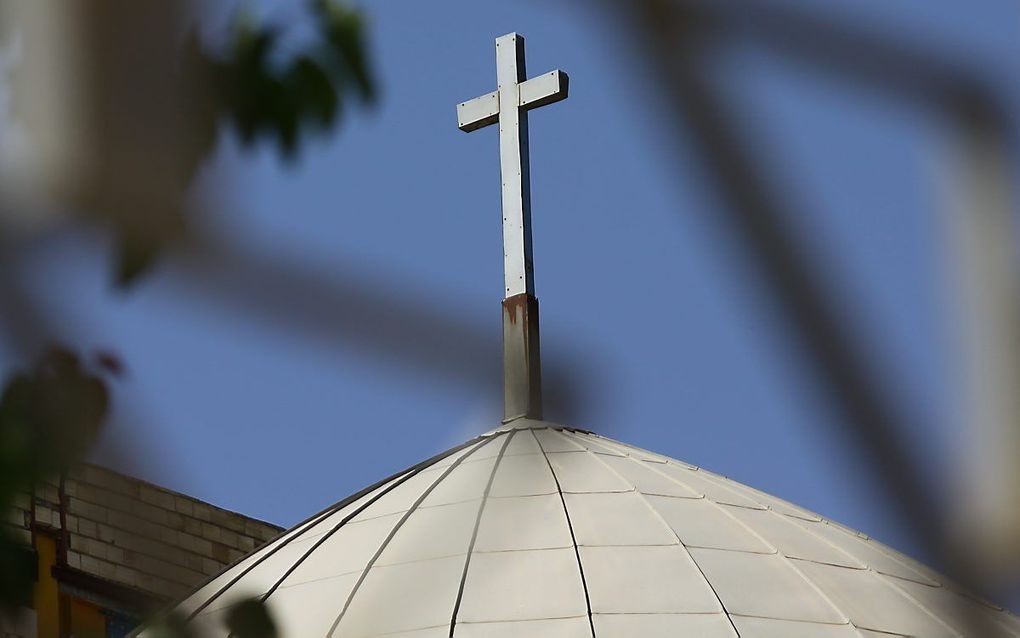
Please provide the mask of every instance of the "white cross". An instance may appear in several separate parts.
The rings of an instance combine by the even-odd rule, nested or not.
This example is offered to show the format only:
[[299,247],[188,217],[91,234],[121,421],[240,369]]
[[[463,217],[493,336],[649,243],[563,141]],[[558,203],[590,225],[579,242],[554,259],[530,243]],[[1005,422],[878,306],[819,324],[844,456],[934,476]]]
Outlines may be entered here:
[[534,282],[532,256],[530,182],[528,143],[528,111],[567,98],[568,78],[565,72],[557,70],[526,80],[524,38],[515,32],[496,38],[497,90],[458,105],[458,125],[461,130],[468,132],[499,122],[503,222],[505,298],[524,293],[534,297]]

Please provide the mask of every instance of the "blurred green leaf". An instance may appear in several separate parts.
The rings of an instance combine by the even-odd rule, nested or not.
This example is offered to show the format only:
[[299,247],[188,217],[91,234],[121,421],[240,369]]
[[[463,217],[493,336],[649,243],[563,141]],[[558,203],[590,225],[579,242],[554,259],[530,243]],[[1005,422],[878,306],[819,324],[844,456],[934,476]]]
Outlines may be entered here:
[[354,82],[362,97],[369,102],[375,101],[376,92],[369,65],[366,50],[364,22],[362,15],[341,3],[324,0],[317,0],[315,6],[325,40],[328,44],[338,73],[344,76],[346,80]]
[[231,636],[235,638],[277,638],[277,630],[268,610],[262,601],[255,599],[249,599],[233,607],[227,616],[226,624]]
[[[102,140],[90,168],[70,196],[70,203],[111,227],[115,236],[114,283],[124,289],[151,270],[168,244],[185,235],[188,208],[185,193],[202,164],[215,151],[220,131],[226,126],[247,148],[264,141],[273,144],[283,160],[294,161],[310,137],[328,135],[340,124],[347,102],[374,103],[375,89],[368,59],[364,21],[360,12],[339,1],[309,0],[308,19],[314,23],[311,36],[295,47],[283,46],[285,26],[261,22],[239,10],[230,33],[208,47],[193,30],[180,49],[143,52],[146,57],[121,67],[116,56],[99,60],[88,83],[100,88],[109,84],[114,90],[98,89],[93,108],[103,115],[89,135]],[[135,68],[148,68],[151,77],[165,78],[168,99],[132,102],[131,97],[146,92]],[[146,11],[136,8],[120,31],[141,20]],[[155,152],[159,162],[137,162]],[[148,86],[149,92],[162,94],[164,86]],[[137,131],[171,131],[163,136]],[[120,15],[112,3],[104,9]]]
[[32,548],[19,544],[5,532],[0,529],[0,613],[6,610],[11,610],[19,606],[28,606],[31,602],[33,587],[36,578],[37,566],[37,557]]
[[374,87],[367,59],[363,22],[360,13],[340,3],[317,0],[313,5],[313,17],[318,23],[319,38],[284,62],[279,61],[279,33],[271,27],[257,25],[243,14],[237,19],[232,49],[226,59],[219,61],[209,60],[210,65],[216,66],[224,88],[221,94],[223,111],[244,143],[253,144],[261,138],[274,139],[282,156],[290,160],[297,154],[303,135],[328,131],[338,123],[345,96],[354,93],[370,104],[374,97]]
[[0,399],[0,503],[7,505],[15,492],[28,490],[37,482],[60,472],[73,462],[81,458],[98,433],[109,408],[108,390],[102,379],[83,368],[77,355],[65,348],[53,347],[45,353],[32,371],[15,375],[9,379]]
[[155,638],[200,638],[187,623],[186,617],[182,614],[178,612],[173,612],[155,621],[148,624],[146,628],[146,635]]
[[[265,604],[257,598],[250,598],[232,606],[224,621],[231,638],[278,638],[278,633],[270,612]],[[177,611],[173,611],[145,624],[145,634],[154,638],[202,638],[200,634],[189,624],[186,616]]]
[[[277,26],[260,24],[243,11],[237,14],[231,46],[222,57],[208,53],[194,34],[189,40],[183,54],[181,94],[190,96],[196,103],[182,106],[190,112],[198,143],[182,172],[189,180],[206,156],[214,150],[218,128],[226,122],[247,147],[264,140],[272,141],[284,160],[295,160],[307,136],[327,134],[339,124],[348,95],[358,96],[364,104],[374,103],[376,91],[368,60],[364,22],[360,12],[339,1],[312,0],[311,18],[317,22],[316,37],[290,56],[281,55],[281,35]],[[139,219],[158,217],[159,224],[136,224],[130,220],[114,219],[117,230],[116,284],[127,287],[154,265],[166,243],[180,234],[184,227],[182,210],[171,210],[158,216],[150,210],[138,214]]]
[[[53,477],[81,458],[95,439],[107,415],[109,407],[108,391],[104,380],[83,367],[77,355],[64,347],[54,347],[46,351],[31,371],[13,375],[7,382],[0,400],[0,509],[10,511],[17,493],[33,493],[36,483]],[[7,608],[27,604],[36,575],[36,557],[31,549],[0,533],[0,607]]]

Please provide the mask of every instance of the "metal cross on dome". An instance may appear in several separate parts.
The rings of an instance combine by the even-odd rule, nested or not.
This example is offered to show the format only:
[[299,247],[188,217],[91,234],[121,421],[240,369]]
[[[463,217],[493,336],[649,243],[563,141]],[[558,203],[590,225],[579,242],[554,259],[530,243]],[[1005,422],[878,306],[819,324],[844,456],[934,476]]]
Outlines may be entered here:
[[528,150],[528,111],[567,98],[568,78],[565,72],[558,70],[527,80],[525,67],[524,38],[515,32],[496,38],[497,90],[458,105],[458,125],[461,130],[470,132],[499,122],[499,130],[505,263],[505,292],[507,297],[521,293],[534,294],[534,288],[531,252],[529,155]]
[[534,296],[534,283],[532,251],[529,155],[528,150],[528,111],[567,98],[568,78],[565,72],[557,70],[527,80],[523,37],[515,32],[496,38],[497,90],[458,105],[458,127],[467,133],[498,122],[499,135],[504,252],[504,368],[505,422],[520,417],[541,418],[541,391],[537,301]]

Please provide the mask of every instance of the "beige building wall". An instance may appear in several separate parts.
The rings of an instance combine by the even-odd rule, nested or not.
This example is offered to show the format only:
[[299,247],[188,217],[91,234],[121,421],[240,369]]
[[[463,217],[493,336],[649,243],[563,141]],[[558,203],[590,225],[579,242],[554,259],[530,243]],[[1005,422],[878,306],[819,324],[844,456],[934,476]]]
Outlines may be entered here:
[[33,607],[20,617],[4,619],[0,625],[0,638],[53,638],[89,627],[89,635],[120,636],[124,625],[186,594],[211,576],[283,531],[280,527],[232,512],[144,481],[91,464],[81,464],[63,476],[38,486],[34,495],[21,495],[1,524],[21,542],[34,549],[41,565]]

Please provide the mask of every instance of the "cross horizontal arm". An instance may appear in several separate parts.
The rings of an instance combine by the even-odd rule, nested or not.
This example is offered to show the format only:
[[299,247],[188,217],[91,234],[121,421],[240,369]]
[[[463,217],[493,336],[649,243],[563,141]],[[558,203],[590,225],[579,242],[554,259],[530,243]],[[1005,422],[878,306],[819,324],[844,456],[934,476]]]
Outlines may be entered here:
[[494,124],[498,121],[499,107],[498,92],[495,91],[457,105],[458,126],[462,131],[469,132]]
[[[519,107],[528,110],[563,100],[568,96],[569,78],[564,71],[555,70],[548,73],[526,80],[519,85]],[[499,105],[498,92],[495,91],[457,105],[458,126],[462,131],[469,132],[497,123],[499,118]]]
[[519,106],[525,110],[529,110],[557,102],[568,97],[569,78],[565,72],[559,70],[555,70],[550,72],[527,80],[520,84],[520,99]]

